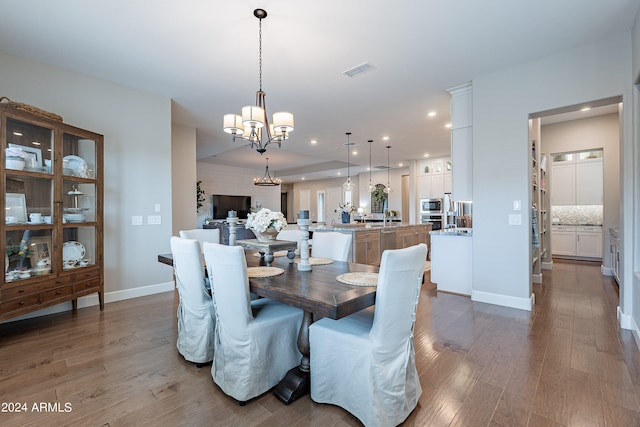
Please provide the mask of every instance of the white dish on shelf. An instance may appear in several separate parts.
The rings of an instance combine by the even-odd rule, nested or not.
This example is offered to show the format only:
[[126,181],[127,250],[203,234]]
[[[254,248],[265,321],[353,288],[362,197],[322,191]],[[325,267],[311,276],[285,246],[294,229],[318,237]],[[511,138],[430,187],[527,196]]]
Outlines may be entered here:
[[85,178],[88,178],[87,171],[88,168],[85,160],[78,156],[73,155],[69,155],[64,157],[68,164],[68,169],[72,170],[74,176]]
[[77,262],[83,259],[85,255],[85,248],[80,242],[74,241],[68,241],[63,243],[63,261],[72,261]]
[[63,217],[66,221],[71,222],[82,222],[86,221],[86,214],[82,213],[70,213],[68,214],[63,214]]

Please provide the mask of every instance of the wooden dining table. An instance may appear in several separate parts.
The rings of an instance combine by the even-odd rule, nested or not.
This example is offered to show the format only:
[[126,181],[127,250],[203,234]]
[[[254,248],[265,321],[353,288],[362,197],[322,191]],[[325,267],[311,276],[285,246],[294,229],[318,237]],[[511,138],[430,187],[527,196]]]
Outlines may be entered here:
[[[260,296],[302,309],[304,314],[297,341],[298,348],[302,356],[300,365],[290,370],[283,379],[274,389],[274,393],[284,404],[289,404],[309,392],[310,359],[309,328],[313,321],[326,317],[333,319],[339,319],[371,306],[375,304],[376,286],[357,286],[345,284],[335,280],[338,275],[349,272],[378,272],[377,266],[336,261],[323,265],[313,265],[311,271],[298,271],[296,263],[289,263],[286,257],[277,257],[271,266],[283,268],[284,273],[276,276],[261,278],[249,278],[250,291]],[[254,256],[252,251],[245,251],[248,267],[265,265],[264,260]],[[171,254],[162,254],[158,256],[158,262],[173,265]]]

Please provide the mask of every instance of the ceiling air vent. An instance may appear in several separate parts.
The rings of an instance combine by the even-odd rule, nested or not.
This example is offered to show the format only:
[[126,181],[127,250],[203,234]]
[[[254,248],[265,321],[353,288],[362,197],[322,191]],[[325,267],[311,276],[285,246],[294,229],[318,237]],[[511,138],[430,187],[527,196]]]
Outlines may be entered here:
[[343,72],[343,74],[351,78],[363,73],[374,70],[376,68],[367,62],[366,62],[347,70]]

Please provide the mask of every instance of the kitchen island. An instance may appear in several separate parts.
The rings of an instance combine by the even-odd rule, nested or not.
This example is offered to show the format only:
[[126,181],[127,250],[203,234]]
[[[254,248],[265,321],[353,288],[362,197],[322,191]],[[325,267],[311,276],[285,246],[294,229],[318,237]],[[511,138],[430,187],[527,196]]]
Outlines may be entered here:
[[316,225],[309,228],[315,233],[333,231],[352,235],[352,242],[348,261],[362,264],[379,265],[383,251],[387,249],[398,249],[422,243],[427,244],[430,253],[430,238],[431,224],[411,224],[395,222],[387,224],[377,223],[357,223],[322,225]]
[[430,234],[432,246],[431,261],[431,282],[436,283],[438,291],[445,291],[465,295],[471,295],[472,285],[472,230],[467,228],[453,228],[445,230],[431,231]]

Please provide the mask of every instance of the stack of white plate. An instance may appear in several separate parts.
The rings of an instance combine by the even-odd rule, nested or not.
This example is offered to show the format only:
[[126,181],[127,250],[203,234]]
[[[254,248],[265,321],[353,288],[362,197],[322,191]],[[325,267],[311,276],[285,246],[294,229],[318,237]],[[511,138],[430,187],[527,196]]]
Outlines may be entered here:
[[70,213],[68,214],[63,214],[63,217],[66,221],[71,222],[82,222],[86,221],[86,214],[82,213]]

